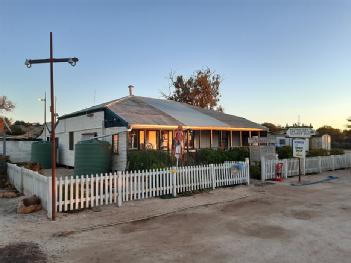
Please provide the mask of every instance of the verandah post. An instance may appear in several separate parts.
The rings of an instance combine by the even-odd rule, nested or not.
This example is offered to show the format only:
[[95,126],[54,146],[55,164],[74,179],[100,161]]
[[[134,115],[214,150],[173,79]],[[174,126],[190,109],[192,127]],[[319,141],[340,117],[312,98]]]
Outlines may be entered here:
[[216,187],[216,180],[215,171],[214,164],[210,164],[211,177],[212,181],[212,189],[215,189]]
[[122,204],[122,182],[121,178],[122,176],[121,171],[118,171],[117,174],[117,182],[118,196],[118,200],[117,205],[119,208]]

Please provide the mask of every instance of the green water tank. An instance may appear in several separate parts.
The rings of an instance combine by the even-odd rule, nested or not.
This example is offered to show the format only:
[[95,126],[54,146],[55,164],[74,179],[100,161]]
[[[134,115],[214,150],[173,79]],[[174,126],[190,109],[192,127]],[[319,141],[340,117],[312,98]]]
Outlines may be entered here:
[[31,146],[31,161],[35,163],[39,163],[40,164],[42,168],[47,169],[51,168],[51,143],[47,141],[40,141],[36,142],[33,142]]
[[93,174],[94,175],[98,173],[105,173],[111,171],[111,160],[112,156],[111,151],[111,147],[109,143],[104,141],[94,140],[89,140],[85,141],[78,142],[75,146],[75,151],[74,174],[77,175],[89,175]]

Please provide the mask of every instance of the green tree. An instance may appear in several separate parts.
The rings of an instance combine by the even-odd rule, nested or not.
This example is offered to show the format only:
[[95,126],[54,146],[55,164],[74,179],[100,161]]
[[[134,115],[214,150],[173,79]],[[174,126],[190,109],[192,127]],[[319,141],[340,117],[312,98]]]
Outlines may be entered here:
[[212,109],[216,110],[223,111],[223,108],[219,105],[220,93],[219,89],[221,84],[222,80],[221,76],[210,69],[206,68],[207,69],[195,71],[191,76],[187,78],[182,75],[175,75],[174,73],[170,73],[169,80],[170,81],[169,94],[168,95],[162,92],[163,97],[167,99],[189,104],[195,106],[208,109]]
[[268,128],[271,133],[276,133],[280,132],[284,130],[284,128],[279,125],[276,125],[272,123],[266,122],[262,123],[262,126],[264,126]]

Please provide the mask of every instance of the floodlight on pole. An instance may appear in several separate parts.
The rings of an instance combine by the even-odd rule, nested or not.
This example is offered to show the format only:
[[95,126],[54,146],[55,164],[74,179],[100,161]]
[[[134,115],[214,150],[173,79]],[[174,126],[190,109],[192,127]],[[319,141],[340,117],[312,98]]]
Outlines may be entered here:
[[32,64],[45,64],[50,63],[50,99],[51,103],[50,107],[51,117],[51,140],[52,176],[52,190],[51,197],[52,201],[51,208],[52,215],[51,213],[52,220],[56,220],[56,208],[57,210],[56,203],[56,147],[55,128],[56,116],[55,105],[56,107],[54,92],[53,68],[54,63],[66,62],[70,64],[71,66],[75,66],[79,59],[75,57],[65,58],[53,58],[53,47],[52,32],[50,32],[50,58],[46,59],[26,59],[25,64],[27,68],[31,68]]

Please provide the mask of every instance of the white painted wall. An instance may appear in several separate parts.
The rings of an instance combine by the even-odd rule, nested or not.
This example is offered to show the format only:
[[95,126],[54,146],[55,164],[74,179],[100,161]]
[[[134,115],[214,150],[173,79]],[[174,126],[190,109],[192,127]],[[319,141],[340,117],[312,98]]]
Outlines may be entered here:
[[[85,138],[83,134],[90,133],[96,133],[98,137],[106,135],[111,135],[100,139],[101,140],[107,141],[112,145],[112,134],[119,133],[119,154],[112,157],[112,170],[123,170],[126,168],[127,160],[127,146],[126,135],[127,127],[120,127],[104,128],[104,112],[100,111],[89,115],[83,115],[65,119],[59,121],[56,127],[56,136],[59,142],[59,146],[58,163],[64,165],[74,167],[74,158],[75,150],[69,150],[69,132],[73,132],[74,136],[74,144],[75,144]],[[44,140],[44,132],[40,137]]]
[[[24,162],[30,162],[31,160],[31,146],[34,141],[8,141],[10,140],[6,141],[6,153],[9,157],[11,162],[17,163]],[[0,140],[0,154],[4,153],[3,152],[3,142],[4,141]]]

